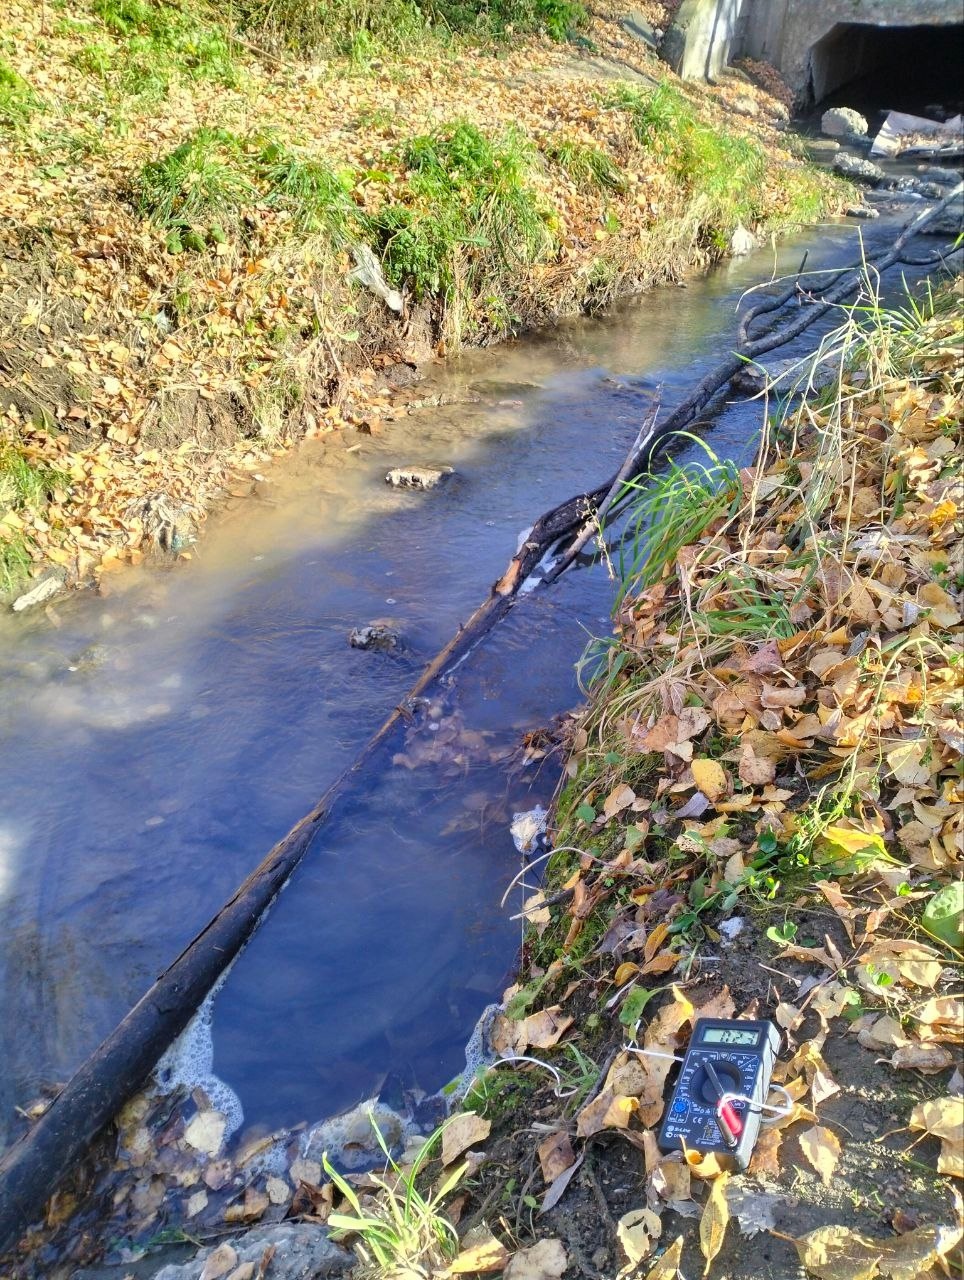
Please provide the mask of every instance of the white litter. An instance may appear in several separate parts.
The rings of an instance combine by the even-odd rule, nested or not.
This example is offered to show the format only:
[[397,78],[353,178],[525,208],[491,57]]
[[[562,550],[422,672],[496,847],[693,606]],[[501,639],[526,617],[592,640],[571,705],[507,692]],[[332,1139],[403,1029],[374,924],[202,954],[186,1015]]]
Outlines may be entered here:
[[529,856],[537,850],[541,836],[545,834],[548,815],[547,810],[537,805],[530,811],[514,814],[510,830],[517,851],[524,856]]
[[887,116],[871,147],[870,155],[893,158],[903,154],[913,154],[931,156],[955,156],[964,154],[964,116],[958,115],[944,122],[892,110]]
[[381,298],[390,309],[400,314],[403,309],[403,300],[399,291],[390,287],[384,277],[380,264],[372,251],[366,244],[353,245],[351,251],[357,265],[349,274],[349,280],[357,281]]

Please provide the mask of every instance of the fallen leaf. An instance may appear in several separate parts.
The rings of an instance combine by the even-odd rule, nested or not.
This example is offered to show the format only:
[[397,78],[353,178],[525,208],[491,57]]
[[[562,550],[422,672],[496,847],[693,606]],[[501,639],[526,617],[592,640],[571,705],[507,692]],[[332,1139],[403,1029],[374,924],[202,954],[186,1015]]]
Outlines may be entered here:
[[765,1173],[775,1178],[779,1177],[781,1170],[779,1155],[783,1135],[779,1129],[772,1127],[762,1129],[753,1153],[748,1171],[753,1177]]
[[706,1260],[704,1276],[708,1275],[712,1262],[722,1247],[729,1219],[729,1207],[726,1197],[726,1189],[729,1178],[729,1173],[722,1173],[711,1185],[706,1204],[701,1218],[699,1231],[701,1252]]
[[211,1156],[216,1156],[220,1150],[223,1142],[226,1125],[226,1118],[222,1113],[212,1110],[205,1110],[197,1113],[188,1124],[184,1133],[184,1141],[194,1149]]
[[799,1140],[803,1154],[819,1175],[825,1186],[829,1186],[841,1154],[840,1142],[832,1131],[824,1126],[815,1125],[800,1135]]
[[644,1280],[676,1280],[680,1275],[680,1267],[683,1244],[683,1237],[679,1236],[664,1252],[657,1260],[652,1269],[647,1274]]
[[728,779],[725,771],[718,761],[705,758],[698,758],[693,760],[691,767],[696,786],[712,803],[722,799],[728,792]]
[[550,1134],[539,1144],[537,1151],[544,1180],[547,1185],[552,1183],[556,1178],[573,1164],[575,1159],[568,1133],[562,1130]]
[[626,1128],[639,1106],[636,1097],[615,1096],[606,1089],[601,1094],[586,1106],[577,1116],[577,1134],[581,1137],[589,1137],[605,1128]]
[[639,1263],[650,1255],[660,1235],[662,1226],[660,1217],[650,1209],[643,1207],[625,1213],[617,1222],[617,1237],[626,1256],[629,1265],[619,1274],[628,1276]]
[[913,1108],[909,1121],[910,1128],[922,1130],[932,1135],[964,1147],[964,1097],[946,1096],[919,1103]]
[[951,1051],[940,1045],[932,1043],[926,1044],[909,1044],[897,1049],[890,1060],[890,1065],[898,1069],[917,1070],[925,1074],[936,1074],[951,1066],[956,1057]]
[[776,763],[770,759],[758,757],[755,753],[750,743],[744,743],[741,753],[738,768],[739,777],[747,786],[761,786],[773,781],[776,774]]
[[442,1160],[444,1165],[448,1166],[469,1148],[477,1143],[486,1140],[491,1130],[491,1121],[469,1111],[460,1113],[445,1125],[442,1134]]
[[529,1248],[517,1252],[510,1260],[504,1272],[504,1280],[558,1280],[564,1273],[568,1265],[568,1258],[561,1241],[557,1239],[547,1239],[538,1242]]
[[818,1280],[873,1280],[877,1275],[892,1280],[918,1280],[933,1265],[956,1245],[962,1234],[961,1227],[931,1226],[923,1227],[894,1238],[879,1240],[860,1235],[850,1227],[833,1225],[820,1228],[796,1240],[795,1244],[802,1264]]
[[636,795],[632,788],[625,784],[616,787],[606,798],[603,805],[603,811],[607,819],[611,818],[630,806],[636,799]]
[[558,1203],[576,1172],[583,1162],[584,1155],[580,1154],[569,1168],[558,1175],[546,1192],[539,1210],[540,1214],[547,1212]]
[[467,1248],[463,1248],[457,1257],[449,1266],[449,1272],[453,1274],[502,1272],[505,1268],[510,1256],[504,1245],[492,1235],[488,1235]]
[[215,1249],[207,1258],[200,1275],[200,1280],[219,1280],[237,1266],[238,1258],[235,1249],[225,1241]]
[[559,1005],[530,1014],[524,1021],[525,1034],[529,1046],[540,1049],[547,1049],[555,1046],[574,1021],[573,1017],[562,1013]]

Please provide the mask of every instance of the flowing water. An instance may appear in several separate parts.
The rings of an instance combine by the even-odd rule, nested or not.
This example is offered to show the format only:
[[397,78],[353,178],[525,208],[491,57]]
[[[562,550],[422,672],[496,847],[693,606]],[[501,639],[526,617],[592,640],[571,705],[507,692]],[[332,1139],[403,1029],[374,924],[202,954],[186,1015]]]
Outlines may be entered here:
[[[190,563],[114,576],[107,597],[84,592],[55,605],[56,625],[44,614],[0,620],[0,1146],[14,1110],[47,1083],[65,1079],[274,844],[321,794],[502,572],[522,532],[542,510],[613,473],[658,390],[664,405],[679,399],[731,344],[742,289],[800,263],[802,240],[731,263],[682,287],[663,287],[605,317],[448,363],[431,374],[425,393],[455,401],[414,413],[376,437],[345,436],[307,445],[272,471],[266,499],[247,501],[214,520]],[[464,1064],[464,1043],[484,1006],[498,998],[512,970],[520,930],[499,898],[520,865],[508,828],[513,813],[549,801],[559,763],[520,764],[521,737],[580,700],[573,667],[590,634],[606,634],[613,589],[603,568],[572,571],[550,590],[528,596],[459,669],[426,728],[400,744],[397,765],[359,779],[232,970],[213,1004],[214,1071],[239,1095],[247,1124],[285,1125],[332,1115],[379,1090],[438,1089]],[[707,433],[715,451],[745,461],[763,410],[746,402],[729,405]],[[458,475],[430,494],[394,491],[383,482],[390,465],[450,463]],[[859,233],[851,224],[809,232],[810,268],[851,260]],[[398,656],[348,648],[347,632],[376,618],[391,618],[406,638]]]

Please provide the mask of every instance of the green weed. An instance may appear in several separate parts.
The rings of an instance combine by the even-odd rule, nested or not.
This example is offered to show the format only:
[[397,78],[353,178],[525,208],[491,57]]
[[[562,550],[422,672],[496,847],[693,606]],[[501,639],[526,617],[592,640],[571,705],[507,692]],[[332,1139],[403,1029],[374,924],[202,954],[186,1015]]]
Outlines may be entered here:
[[132,193],[137,211],[168,230],[179,240],[186,235],[204,238],[212,228],[239,228],[244,208],[257,198],[258,192],[245,168],[245,159],[240,140],[228,131],[203,126],[165,156],[147,163],[136,176]]
[[0,58],[0,126],[15,128],[23,126],[41,106],[41,100],[26,80],[17,73],[4,59]]
[[334,1169],[325,1154],[322,1161],[325,1171],[351,1207],[352,1213],[331,1213],[327,1225],[333,1231],[358,1237],[355,1248],[362,1262],[363,1274],[372,1276],[433,1274],[453,1259],[458,1252],[459,1242],[454,1226],[442,1213],[443,1202],[465,1175],[468,1167],[464,1162],[447,1174],[433,1190],[425,1194],[419,1189],[418,1180],[434,1149],[441,1141],[444,1124],[430,1136],[420,1150],[410,1169],[402,1169],[393,1158],[373,1118],[373,1127],[386,1159],[385,1173],[372,1176],[378,1195],[363,1206],[354,1187]]
[[32,560],[27,543],[23,535],[18,532],[1,532],[0,537],[0,598],[12,596],[25,579],[32,564]]
[[151,98],[165,95],[174,75],[181,74],[191,79],[234,85],[238,83],[239,76],[227,33],[218,25],[199,20],[197,8],[184,0],[93,0],[91,7],[114,42],[93,41],[75,55],[74,64],[105,79],[114,77],[121,92]]
[[44,464],[32,462],[14,443],[0,443],[0,513],[25,508],[36,509],[49,499],[55,490],[69,486],[69,477],[59,470]]
[[348,241],[351,227],[357,220],[359,212],[350,195],[350,188],[346,181],[318,159],[298,157],[278,142],[270,141],[263,148],[257,158],[258,167],[269,189],[267,203],[284,207],[291,213],[294,226],[301,233],[324,232],[335,247],[343,247]]
[[345,56],[362,65],[380,51],[398,51],[432,37],[446,42],[460,36],[472,39],[502,41],[517,33],[541,31],[560,41],[587,21],[587,9],[577,0],[329,0],[324,4],[306,4],[299,0],[234,0],[233,15],[240,28],[262,41],[306,55],[320,48]]
[[550,139],[543,148],[545,155],[562,169],[576,186],[582,189],[596,189],[621,193],[626,190],[626,182],[616,163],[603,151],[590,145],[579,143],[571,139]]
[[629,523],[619,551],[620,601],[629,591],[652,586],[675,561],[680,549],[697,541],[709,526],[722,517],[734,515],[743,497],[738,468],[731,460],[720,460],[702,441],[697,441],[710,457],[709,466],[693,460],[678,466],[671,458],[664,472],[627,483],[619,505],[621,510],[629,506]]
[[387,273],[395,285],[408,284],[417,299],[439,294],[450,309],[460,300],[478,298],[479,316],[455,319],[456,338],[469,329],[504,323],[511,318],[516,279],[527,266],[548,256],[556,244],[549,216],[529,182],[533,151],[517,132],[490,139],[471,123],[458,122],[408,141],[399,157],[408,173],[409,200],[388,204],[370,220],[370,228],[382,250]]

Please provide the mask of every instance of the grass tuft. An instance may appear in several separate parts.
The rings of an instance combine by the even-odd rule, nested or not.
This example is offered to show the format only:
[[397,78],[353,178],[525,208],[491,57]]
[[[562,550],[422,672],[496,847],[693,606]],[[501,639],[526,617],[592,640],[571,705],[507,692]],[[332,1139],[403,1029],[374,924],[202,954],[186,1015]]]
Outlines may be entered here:
[[137,212],[172,232],[171,248],[177,248],[172,239],[202,238],[227,228],[238,230],[245,206],[257,199],[258,191],[245,169],[242,145],[235,135],[224,129],[201,127],[166,155],[143,166],[135,179],[132,192]]
[[575,185],[584,191],[594,189],[623,193],[627,188],[627,184],[618,166],[607,153],[593,146],[562,138],[548,140],[543,149],[546,157],[561,168]]
[[317,158],[296,156],[277,141],[269,141],[263,147],[257,158],[259,169],[269,188],[268,203],[285,208],[291,215],[295,228],[302,233],[323,232],[335,247],[342,247],[348,242],[353,224],[357,221],[359,210],[351,198],[349,183]]
[[479,314],[456,321],[456,337],[476,328],[510,328],[516,279],[526,267],[551,255],[556,243],[549,216],[530,181],[534,149],[514,130],[492,140],[470,123],[458,122],[410,140],[403,148],[400,159],[408,174],[408,200],[387,204],[369,223],[381,248],[388,276],[398,285],[408,284],[416,299],[439,294],[449,309],[459,300],[478,299]]
[[4,59],[0,58],[0,126],[15,128],[23,126],[41,106],[41,100],[26,80],[17,73]]

